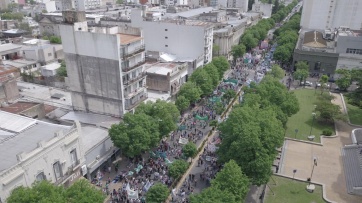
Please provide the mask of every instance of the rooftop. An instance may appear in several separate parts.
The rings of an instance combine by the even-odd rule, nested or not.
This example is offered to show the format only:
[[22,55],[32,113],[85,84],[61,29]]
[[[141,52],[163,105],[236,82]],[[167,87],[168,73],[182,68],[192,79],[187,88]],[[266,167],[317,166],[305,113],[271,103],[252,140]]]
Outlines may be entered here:
[[347,191],[350,194],[358,195],[362,195],[362,192],[360,188],[362,187],[362,146],[358,145],[348,145],[350,146],[346,146],[342,149],[342,153],[344,168],[345,177],[346,181]]
[[13,66],[17,68],[21,68],[26,66],[35,64],[38,63],[34,60],[16,59],[18,60],[9,60],[3,61],[3,63],[9,65]]
[[54,133],[61,131],[68,131],[73,127],[67,126],[59,125],[48,123],[41,121],[6,112],[0,110],[0,161],[1,159],[0,171],[5,170],[13,166],[18,162],[16,155],[23,152],[27,153],[37,148],[39,142],[44,141],[48,141],[54,138]]
[[317,48],[323,48],[327,47],[327,42],[324,38],[323,40],[323,34],[321,32],[315,31],[309,31],[304,34],[304,38],[303,45],[305,46]]
[[56,70],[62,65],[60,63],[54,62],[56,63],[52,63],[42,66],[43,69],[50,70]]
[[162,75],[168,75],[170,72],[170,75],[173,71],[179,64],[175,63],[154,63],[156,64],[152,64],[151,67],[146,70],[147,73],[150,73]]
[[22,34],[27,32],[27,31],[19,29],[12,29],[8,30],[2,32],[4,33],[9,34]]
[[9,74],[10,73],[17,72],[18,70],[16,67],[6,64],[2,65],[0,65],[0,76],[3,75]]
[[84,152],[86,153],[91,149],[97,144],[101,142],[104,139],[108,137],[108,131],[105,129],[100,128],[96,127],[88,126],[84,126],[86,127],[82,127],[82,133],[81,135],[83,139],[82,138],[83,148]]
[[121,45],[124,45],[134,42],[141,40],[142,38],[141,36],[133,35],[126,34],[120,33],[119,32],[120,37]]
[[72,111],[59,118],[63,120],[76,121],[76,120],[83,124],[87,124],[101,126],[106,128],[110,128],[112,124],[118,124],[121,120],[121,119],[99,114],[90,113],[80,112],[76,112]]
[[14,50],[14,52],[19,51],[22,47],[21,45],[11,44],[13,43],[9,43],[5,44],[1,44],[0,47],[0,53],[3,52],[9,51],[10,50]]
[[213,8],[211,7],[201,7],[203,8],[192,9],[187,11],[181,12],[174,14],[174,15],[184,18],[188,18],[196,16],[213,10]]
[[[33,102],[22,102],[20,101],[9,105],[5,107],[0,107],[0,110],[5,111],[11,113],[18,114],[28,109],[37,105],[39,105],[39,103]],[[48,113],[54,110],[55,107],[48,105],[44,105],[45,113]]]

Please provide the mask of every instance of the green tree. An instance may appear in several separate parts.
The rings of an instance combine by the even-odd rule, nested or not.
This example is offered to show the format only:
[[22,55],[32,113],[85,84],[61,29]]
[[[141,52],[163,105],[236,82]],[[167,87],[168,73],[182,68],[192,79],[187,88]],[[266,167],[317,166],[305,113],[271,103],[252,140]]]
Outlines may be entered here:
[[123,122],[119,124],[114,124],[109,130],[109,135],[115,146],[119,147],[125,155],[129,157],[133,157],[139,155],[143,152],[152,148],[155,147],[160,139],[159,128],[159,123],[155,119],[150,116],[143,113],[134,114],[126,113],[124,116]]
[[302,61],[298,62],[295,66],[296,66],[296,70],[293,75],[295,79],[300,80],[300,82],[305,81],[306,79],[309,75],[309,66],[306,62]]
[[175,160],[169,167],[169,174],[171,178],[177,179],[183,175],[186,171],[188,167],[189,166],[187,162],[183,160]]
[[240,45],[236,45],[232,46],[232,48],[231,52],[233,56],[234,63],[235,63],[237,58],[242,57],[243,57],[243,56],[246,52],[246,47],[242,44],[238,44]]
[[229,192],[235,196],[235,200],[238,202],[243,202],[249,190],[249,185],[250,185],[248,177],[245,175],[243,173],[238,165],[234,160],[230,160],[230,161],[226,163],[221,171],[217,173],[215,178],[211,183],[212,187],[214,187],[220,190]]
[[182,85],[179,92],[179,96],[184,96],[188,101],[189,99],[190,103],[194,103],[200,99],[202,92],[199,87],[197,87],[195,83],[190,81]]
[[329,100],[321,100],[316,103],[316,110],[318,117],[326,122],[332,122],[336,120],[346,120],[346,118],[342,113],[339,105],[332,104]]
[[175,104],[180,112],[182,112],[186,110],[190,105],[190,101],[183,96],[181,95],[182,96],[178,96],[175,102]]
[[279,9],[279,0],[275,0],[274,3],[274,5],[272,11],[273,15],[275,12],[276,14]]
[[64,188],[60,186],[56,186],[51,183],[47,181],[43,181],[39,182],[35,182],[32,186],[33,187],[27,187],[21,186],[14,189],[11,193],[7,200],[8,203],[22,203],[27,202],[31,203],[42,202],[62,203],[66,202],[65,192]]
[[73,184],[68,188],[66,190],[65,194],[67,199],[66,203],[87,203],[91,202],[96,203],[103,203],[105,199],[105,197],[101,190],[100,190],[92,185],[86,180],[84,179],[80,179]]
[[165,202],[165,201],[168,197],[170,193],[170,192],[166,185],[160,183],[156,183],[156,184],[152,186],[149,190],[146,195],[146,199],[147,203],[160,203]]
[[321,93],[322,95],[326,87],[329,77],[326,75],[322,75],[320,79],[319,80],[320,84],[321,82]]
[[31,32],[31,29],[28,23],[19,23],[19,29],[26,31]]
[[218,45],[214,44],[212,50],[213,56],[218,56],[219,55],[220,47]]
[[22,21],[24,16],[22,13],[6,12],[8,13],[2,13],[1,15],[1,19],[6,20],[13,20]]
[[225,57],[221,56],[217,57],[214,57],[212,61],[212,62],[216,67],[219,73],[219,79],[221,80],[223,77],[225,72],[229,69],[230,65],[228,61]]
[[210,64],[205,65],[203,69],[204,69],[209,76],[210,80],[211,79],[213,87],[213,89],[217,87],[219,83],[219,77],[220,79],[219,73],[217,67],[212,63],[208,63]]
[[66,65],[64,61],[63,62],[62,60],[61,65],[56,71],[56,75],[59,77],[67,77],[67,74]]
[[123,0],[117,0],[116,3],[119,4],[123,4]]
[[273,58],[279,61],[283,63],[281,64],[284,64],[290,61],[292,54],[288,47],[285,45],[281,45],[276,48],[273,56],[275,57]]
[[191,195],[190,198],[190,202],[193,203],[240,203],[240,201],[236,201],[235,198],[235,196],[231,193],[227,191],[221,190],[217,188],[213,187],[209,187],[207,188],[202,190],[201,193],[195,194],[197,195]]
[[236,96],[236,92],[233,90],[229,89],[223,94],[222,99],[228,102]]
[[161,137],[159,138],[162,138],[168,135],[169,133],[177,128],[177,122],[179,118],[180,114],[180,113],[175,104],[160,100],[155,101],[157,102],[153,102],[141,103],[136,109],[135,114],[143,113],[151,117],[157,122],[159,123],[159,133]]
[[339,74],[339,77],[335,82],[341,90],[347,90],[351,84],[352,82],[352,78],[351,71],[350,71],[346,69],[340,69],[336,70],[336,73]]
[[203,68],[198,68],[200,69],[196,69],[192,74],[190,78],[190,81],[195,83],[200,89],[202,91],[202,95],[210,95],[213,91],[213,81],[208,74]]
[[55,36],[51,36],[49,39],[50,41],[50,43],[61,44],[62,42],[60,37]]
[[278,65],[273,65],[271,70],[272,71],[268,73],[271,74],[274,78],[279,79],[279,80],[284,78],[285,75],[285,71]]
[[196,145],[192,142],[188,142],[187,144],[183,146],[182,150],[183,154],[187,157],[191,157],[192,158],[195,154],[196,156],[197,150],[197,149]]
[[247,51],[248,49],[248,51],[254,48],[258,45],[258,39],[254,38],[254,36],[250,33],[249,33],[245,35],[241,38],[241,44],[244,44],[246,48]]

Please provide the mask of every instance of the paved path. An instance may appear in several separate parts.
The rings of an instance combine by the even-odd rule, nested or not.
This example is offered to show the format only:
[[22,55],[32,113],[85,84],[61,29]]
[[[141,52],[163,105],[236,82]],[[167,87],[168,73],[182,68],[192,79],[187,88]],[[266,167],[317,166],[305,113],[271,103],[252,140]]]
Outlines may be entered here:
[[[288,140],[285,141],[285,153],[281,171],[281,175],[293,176],[292,171],[296,168],[297,172],[294,177],[301,179],[307,180],[311,175],[313,163],[313,158],[317,157],[318,160],[311,180],[319,183],[323,183],[325,185],[324,189],[328,200],[340,203],[358,203],[362,202],[362,197],[347,194],[345,179],[343,168],[343,162],[341,154],[341,148],[345,145],[351,144],[350,132],[353,128],[344,122],[338,121],[335,123],[338,137],[332,138],[323,138],[323,146]],[[343,107],[342,100],[339,94],[333,94],[336,98],[332,102],[341,106],[343,112]]]

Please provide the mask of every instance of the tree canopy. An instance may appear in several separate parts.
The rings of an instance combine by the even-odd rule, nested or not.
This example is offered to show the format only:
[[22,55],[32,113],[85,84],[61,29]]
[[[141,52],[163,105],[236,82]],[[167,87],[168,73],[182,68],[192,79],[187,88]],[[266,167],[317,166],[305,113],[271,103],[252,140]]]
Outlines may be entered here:
[[156,120],[159,124],[159,131],[161,138],[166,136],[171,132],[177,128],[177,122],[180,116],[180,113],[175,104],[168,102],[160,100],[155,101],[157,102],[153,102],[141,103],[136,109],[135,114],[143,113],[151,117]]
[[214,86],[213,85],[213,80],[209,75],[204,68],[197,68],[193,73],[190,78],[190,81],[195,83],[200,89],[202,93],[204,96],[211,94],[213,91]]
[[57,186],[47,181],[36,182],[30,187],[25,187],[21,186],[14,189],[10,195],[7,200],[8,203],[25,203],[23,202],[32,203],[44,203],[48,202],[55,203],[62,203],[66,202],[73,203],[77,202],[82,203],[94,202],[95,203],[101,203],[104,201],[105,197],[102,192],[89,183],[87,180],[81,179],[72,184],[70,187],[65,189],[63,186]]
[[191,195],[190,198],[190,202],[193,203],[219,203],[223,202],[232,203],[238,203],[240,202],[235,200],[235,196],[231,193],[227,191],[221,190],[215,187],[209,187],[205,189],[200,193],[195,195]]
[[189,81],[182,85],[178,94],[180,95],[178,96],[184,96],[190,103],[194,103],[200,99],[201,97],[202,92],[198,86],[193,82]]
[[271,69],[271,72],[268,73],[274,77],[274,78],[279,79],[283,79],[285,75],[285,71],[278,65],[273,65]]
[[305,81],[305,80],[309,75],[309,65],[304,61],[300,61],[294,66],[296,66],[296,70],[293,75],[295,79],[300,80],[300,82]]
[[239,202],[243,202],[249,190],[249,180],[247,176],[242,172],[240,167],[238,165],[234,160],[230,160],[230,161],[226,163],[221,171],[217,173],[215,179],[213,179],[211,183],[212,187],[214,187],[220,190],[229,192],[235,196],[235,200]]
[[187,144],[183,146],[182,150],[183,154],[187,157],[194,157],[192,156],[196,155],[197,151],[197,149],[196,145],[192,142],[188,142]]
[[182,160],[178,159],[180,160],[175,160],[169,167],[169,173],[170,177],[174,178],[175,179],[179,178],[183,174],[184,174],[187,169],[189,165],[186,161]]
[[138,155],[145,151],[155,147],[160,139],[159,127],[159,123],[155,119],[148,115],[144,113],[130,114],[132,113],[125,113],[123,121],[119,124],[114,124],[109,130],[109,134],[113,142],[117,147],[121,148],[124,154],[129,157],[133,157]]
[[216,67],[219,73],[219,79],[221,80],[223,78],[225,71],[227,71],[229,69],[230,65],[228,61],[225,57],[221,56],[217,57],[214,57],[212,61],[212,62]]
[[157,183],[151,187],[148,191],[146,195],[146,199],[147,203],[158,203],[165,202],[165,201],[169,195],[170,192],[166,185],[159,183]]
[[182,112],[186,110],[189,106],[190,105],[190,101],[183,96],[181,95],[179,96],[178,96],[175,102],[175,104],[180,112]]

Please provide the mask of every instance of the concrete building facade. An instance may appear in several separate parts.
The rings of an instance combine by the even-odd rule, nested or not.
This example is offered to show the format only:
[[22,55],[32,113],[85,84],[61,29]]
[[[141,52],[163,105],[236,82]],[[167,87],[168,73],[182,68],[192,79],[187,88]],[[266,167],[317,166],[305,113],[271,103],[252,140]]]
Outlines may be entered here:
[[302,29],[322,30],[329,29],[334,29],[343,26],[350,27],[348,28],[358,30],[362,28],[362,1],[358,0],[304,0],[302,13],[301,24]]
[[144,40],[147,51],[155,51],[167,53],[174,55],[178,60],[176,61],[188,61],[202,58],[201,63],[196,64],[196,68],[212,61],[212,56],[213,30],[213,25],[210,23],[192,20],[170,20],[148,21],[142,17],[145,15],[143,10],[132,10],[131,19],[131,26],[142,28],[144,35]]
[[1,64],[0,67],[0,104],[6,102],[6,103],[13,102],[17,99],[19,98],[19,91],[17,87],[17,84],[16,79],[20,77],[20,73],[18,69],[15,67],[8,65]]
[[72,103],[75,110],[104,114],[119,117],[131,110],[147,97],[145,85],[144,62],[145,64],[144,42],[141,30],[129,27],[98,27],[88,32],[87,22],[85,22],[84,12],[68,11],[66,14],[63,10],[64,24],[60,27],[68,76],[66,82],[72,94]]
[[248,5],[249,1],[247,0],[227,0],[227,7],[230,8],[241,8],[242,13],[243,12],[247,12],[248,10]]
[[84,161],[81,140],[80,136],[81,128],[79,123],[72,126],[65,126],[48,123],[36,120],[18,115],[0,111],[0,131],[2,139],[0,141],[2,146],[0,149],[1,162],[0,169],[0,195],[4,201],[10,194],[13,189],[19,186],[24,186],[29,187],[36,181],[47,180],[55,184],[62,184],[69,185],[81,176],[81,165]]

